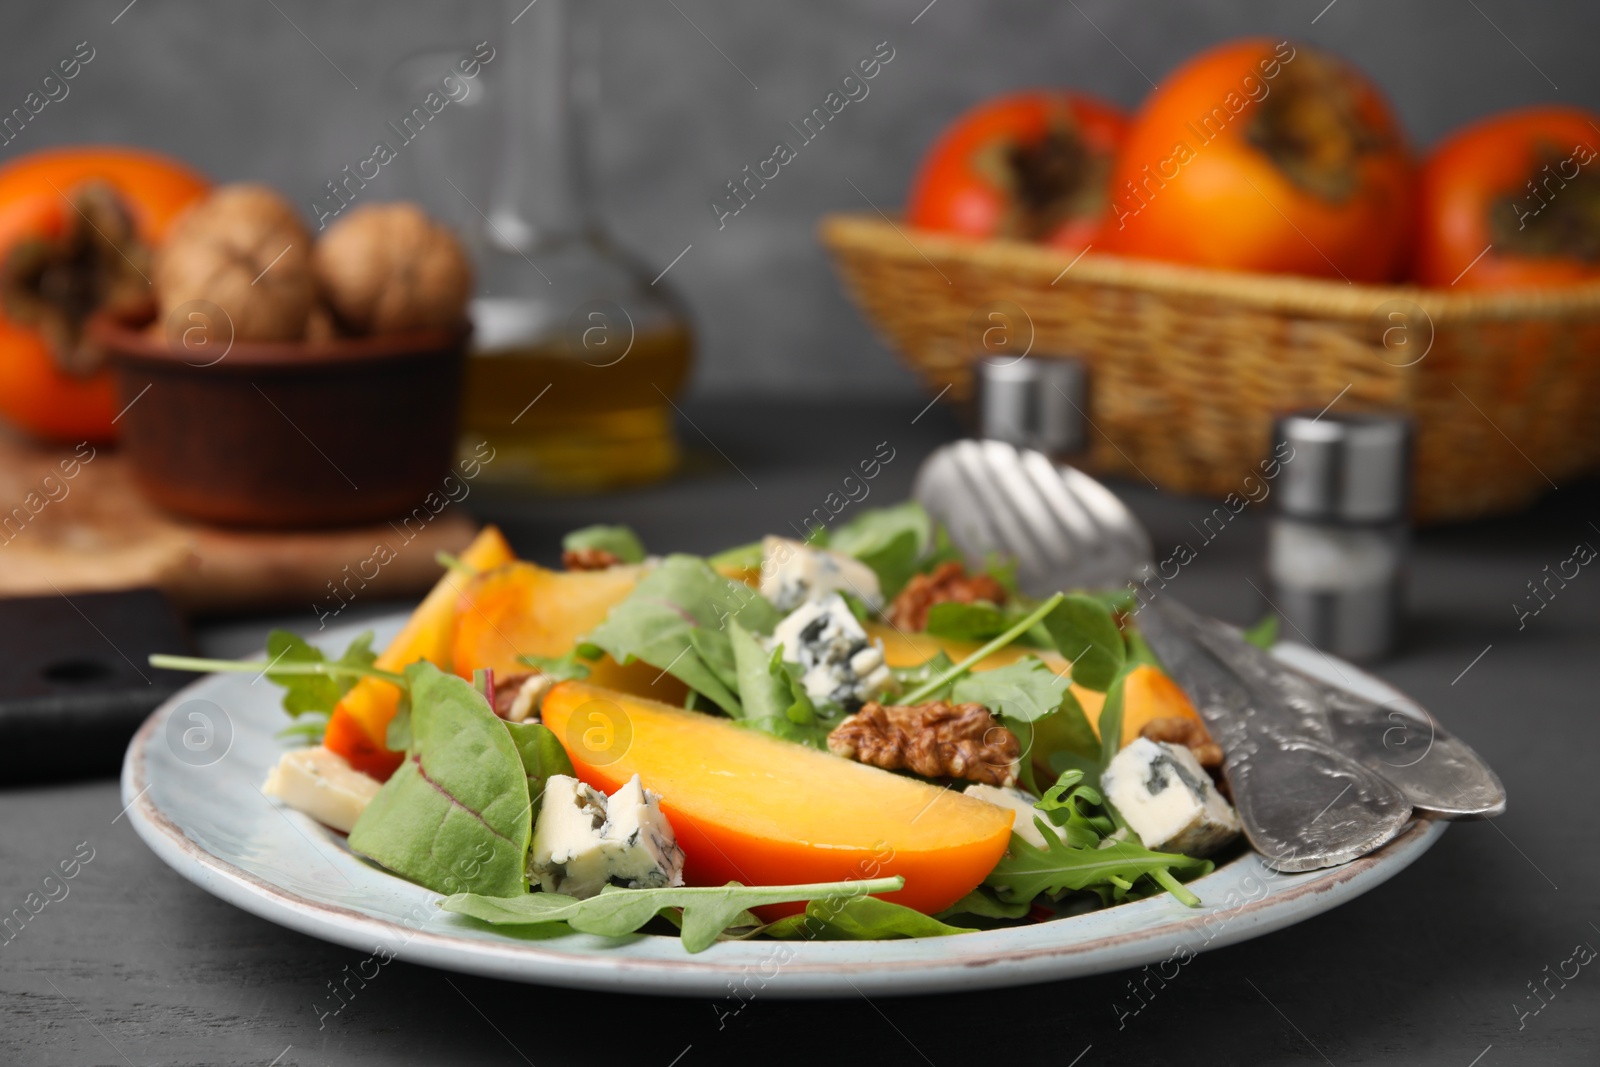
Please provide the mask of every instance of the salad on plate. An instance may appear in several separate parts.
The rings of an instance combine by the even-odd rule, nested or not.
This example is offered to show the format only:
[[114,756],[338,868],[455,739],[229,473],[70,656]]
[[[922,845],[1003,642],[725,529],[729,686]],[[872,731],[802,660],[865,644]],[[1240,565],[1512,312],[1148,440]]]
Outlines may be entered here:
[[[350,851],[439,895],[443,910],[507,929],[556,926],[589,933],[677,932],[690,953],[726,938],[876,939],[959,935],[976,929],[1053,920],[1159,893],[1199,905],[1190,883],[1244,846],[1220,773],[1223,756],[1197,713],[1130,624],[1130,594],[1063,591],[1041,601],[1021,595],[1004,560],[971,570],[916,503],[874,510],[804,541],[773,536],[708,557],[651,555],[627,527],[590,526],[565,537],[562,571],[519,560],[496,528],[482,530],[381,653],[366,633],[334,657],[287,630],[270,635],[265,676],[283,688],[285,750],[262,791],[348,839]],[[154,656],[157,667],[261,672],[262,663]]]

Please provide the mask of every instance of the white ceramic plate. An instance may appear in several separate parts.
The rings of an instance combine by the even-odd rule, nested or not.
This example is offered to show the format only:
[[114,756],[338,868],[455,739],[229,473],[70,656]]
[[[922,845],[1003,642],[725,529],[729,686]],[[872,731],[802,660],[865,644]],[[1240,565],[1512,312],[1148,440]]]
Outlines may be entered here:
[[[553,985],[675,995],[714,996],[760,991],[763,996],[890,995],[1016,985],[1155,964],[1176,968],[1197,952],[1260,936],[1326,911],[1386,881],[1419,857],[1444,831],[1444,823],[1420,819],[1380,851],[1339,868],[1289,875],[1272,872],[1248,852],[1190,885],[1204,905],[1189,910],[1166,895],[1068,918],[1001,930],[937,938],[874,942],[726,942],[689,956],[674,936],[639,935],[617,939],[571,933],[521,938],[436,910],[437,895],[383,871],[349,852],[343,837],[269,800],[258,788],[284,747],[273,735],[286,724],[275,686],[245,673],[200,679],[153,713],[129,745],[122,776],[123,797],[136,830],[161,859],[206,891],[275,923],[348,947],[452,970]],[[1373,677],[1295,646],[1279,646],[1278,656],[1319,677],[1340,669],[1364,695],[1386,702],[1399,694]],[[341,650],[356,629],[330,629],[321,642]],[[398,617],[377,626],[380,647],[404,622]]]

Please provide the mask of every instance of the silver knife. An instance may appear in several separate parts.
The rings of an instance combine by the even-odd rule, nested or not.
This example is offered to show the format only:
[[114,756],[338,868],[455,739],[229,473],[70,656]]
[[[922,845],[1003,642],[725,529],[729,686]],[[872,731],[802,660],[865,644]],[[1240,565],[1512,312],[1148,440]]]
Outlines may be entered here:
[[1209,619],[1197,635],[1214,656],[1239,673],[1248,686],[1273,690],[1306,722],[1316,724],[1329,743],[1398,787],[1417,811],[1446,818],[1488,818],[1504,813],[1507,795],[1501,782],[1483,759],[1465,743],[1448,732],[1424,710],[1409,703],[1382,704],[1288,666],[1268,652],[1245,641],[1231,626]]
[[1209,623],[1169,597],[1146,602],[1137,615],[1138,626],[1168,672],[1192,700],[1225,755],[1224,774],[1249,841],[1270,867],[1287,872],[1305,871],[1342,864],[1370,852],[1397,836],[1412,819],[1412,806],[1404,792],[1384,776],[1334,747],[1333,731],[1326,718],[1310,708],[1296,706],[1273,687],[1261,685],[1229,664],[1207,641]]

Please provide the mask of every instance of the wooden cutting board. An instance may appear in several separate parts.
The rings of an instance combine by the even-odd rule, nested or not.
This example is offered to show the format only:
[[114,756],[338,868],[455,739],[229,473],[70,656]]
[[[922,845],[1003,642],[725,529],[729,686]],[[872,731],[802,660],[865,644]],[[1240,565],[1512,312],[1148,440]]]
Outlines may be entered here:
[[153,586],[163,590],[185,613],[210,614],[305,606],[319,613],[337,611],[343,603],[411,596],[433,585],[441,571],[434,554],[459,551],[468,543],[477,526],[458,504],[448,503],[436,515],[421,507],[410,521],[330,531],[260,532],[226,530],[189,523],[159,511],[138,492],[124,458],[109,447],[43,448],[0,430],[0,596],[101,591]]

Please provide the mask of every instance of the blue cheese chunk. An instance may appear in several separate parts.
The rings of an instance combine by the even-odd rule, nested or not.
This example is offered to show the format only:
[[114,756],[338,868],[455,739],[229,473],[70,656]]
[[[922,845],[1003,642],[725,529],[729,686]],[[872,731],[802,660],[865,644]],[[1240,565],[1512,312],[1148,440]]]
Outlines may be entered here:
[[1115,755],[1102,776],[1102,792],[1148,849],[1194,856],[1207,855],[1236,837],[1242,829],[1238,815],[1215,787],[1188,747],[1137,738]]
[[1043,817],[1043,813],[1035,808],[1036,798],[1023,790],[974,782],[964,789],[964,794],[1011,811],[1015,813],[1012,831],[1030,844],[1041,849],[1049,847],[1046,838],[1035,823],[1035,817]]
[[805,602],[777,624],[770,645],[782,648],[782,659],[801,666],[803,687],[813,702],[833,702],[849,713],[858,710],[862,704],[893,688],[893,677],[885,661],[881,645],[872,642],[839,593],[832,593],[818,600]]
[[667,818],[660,812],[658,795],[643,788],[637,775],[609,798],[570,776],[554,775],[547,780],[530,850],[529,881],[538,883],[544,890],[580,898],[594,897],[608,884],[631,888],[655,888],[682,885],[683,854]]
[[807,601],[820,599],[834,592],[851,593],[877,611],[883,607],[883,598],[876,574],[869,567],[850,556],[806,545],[798,541],[769,535],[763,540],[759,592],[780,611],[789,612]]
[[677,843],[670,822],[659,808],[660,796],[644,788],[637,774],[607,800],[608,821],[602,831],[609,853],[608,877],[612,883],[632,888],[660,888],[683,885],[682,873],[685,857]]

